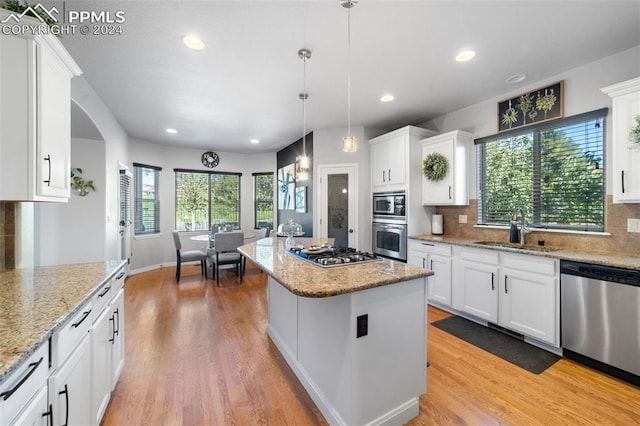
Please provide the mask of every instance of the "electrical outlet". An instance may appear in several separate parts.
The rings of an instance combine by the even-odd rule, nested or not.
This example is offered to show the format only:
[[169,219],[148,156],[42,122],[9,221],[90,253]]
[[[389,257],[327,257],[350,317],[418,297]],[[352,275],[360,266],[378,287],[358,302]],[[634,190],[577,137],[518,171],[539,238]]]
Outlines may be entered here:
[[459,215],[459,223],[462,224],[466,224],[467,222],[467,215]]
[[359,338],[367,335],[368,333],[368,314],[364,314],[357,317],[357,323],[356,321],[357,329],[357,336],[355,337]]
[[640,219],[634,218],[628,218],[627,221],[627,232],[632,233],[640,233]]

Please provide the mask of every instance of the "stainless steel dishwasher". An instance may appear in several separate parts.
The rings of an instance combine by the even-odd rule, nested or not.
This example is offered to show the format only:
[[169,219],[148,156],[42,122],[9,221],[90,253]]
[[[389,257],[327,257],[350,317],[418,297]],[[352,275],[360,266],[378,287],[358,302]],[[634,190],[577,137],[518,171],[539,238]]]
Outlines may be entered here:
[[561,298],[562,344],[564,356],[640,386],[640,271],[567,261],[561,261]]

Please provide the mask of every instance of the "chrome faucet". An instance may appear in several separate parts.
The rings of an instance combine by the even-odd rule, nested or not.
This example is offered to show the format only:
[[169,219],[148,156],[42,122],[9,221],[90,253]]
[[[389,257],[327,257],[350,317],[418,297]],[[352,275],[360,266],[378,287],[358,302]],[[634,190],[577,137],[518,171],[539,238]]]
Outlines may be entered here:
[[515,218],[516,222],[519,214],[521,218],[519,234],[519,244],[524,245],[525,243],[525,239],[526,225],[524,212],[522,208],[517,208],[515,216]]

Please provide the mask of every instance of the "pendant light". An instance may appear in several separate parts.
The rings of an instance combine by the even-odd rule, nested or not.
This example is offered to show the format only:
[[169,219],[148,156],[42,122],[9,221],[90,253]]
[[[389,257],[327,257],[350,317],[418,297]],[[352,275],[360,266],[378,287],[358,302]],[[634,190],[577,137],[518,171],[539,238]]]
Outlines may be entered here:
[[306,153],[306,101],[308,98],[308,94],[306,91],[306,62],[311,56],[311,51],[303,48],[298,51],[298,55],[303,61],[303,92],[299,93],[298,97],[302,100],[303,118],[303,133],[302,138],[303,148],[303,152],[302,156],[298,157],[296,173],[296,179],[299,181],[306,181],[309,177],[309,158]]
[[350,12],[351,8],[357,4],[357,0],[341,0],[340,2],[342,6],[348,10],[348,32],[347,55],[347,99],[347,136],[343,137],[342,142],[342,151],[347,152],[356,152],[357,148],[357,141],[355,137],[351,135],[351,75],[350,71],[351,63],[351,33]]

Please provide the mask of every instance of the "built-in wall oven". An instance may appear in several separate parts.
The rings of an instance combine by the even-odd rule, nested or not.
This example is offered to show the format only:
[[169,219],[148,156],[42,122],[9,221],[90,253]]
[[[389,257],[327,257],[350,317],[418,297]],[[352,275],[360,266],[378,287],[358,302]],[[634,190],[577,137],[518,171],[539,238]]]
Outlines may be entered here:
[[406,194],[403,190],[396,192],[379,192],[373,194],[372,248],[374,253],[387,257],[406,262],[407,258],[407,226],[405,209]]
[[398,223],[387,223],[373,221],[372,228],[373,252],[383,256],[406,262],[407,258],[407,225]]

